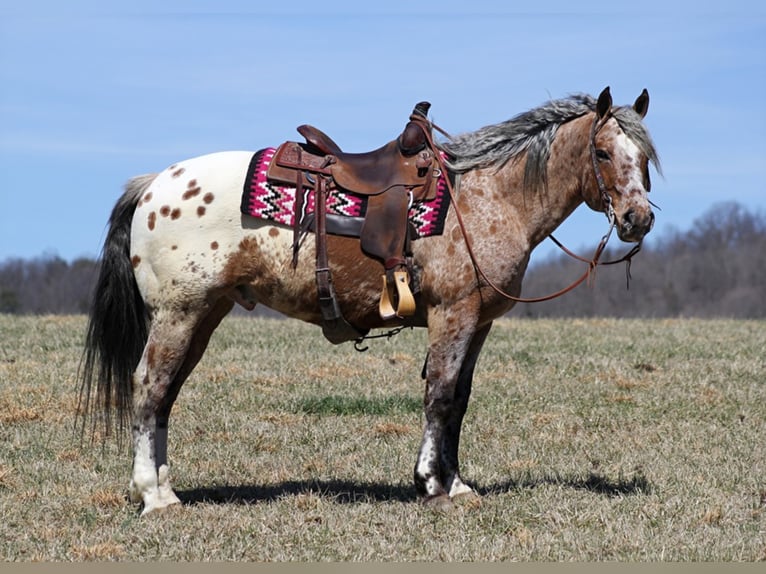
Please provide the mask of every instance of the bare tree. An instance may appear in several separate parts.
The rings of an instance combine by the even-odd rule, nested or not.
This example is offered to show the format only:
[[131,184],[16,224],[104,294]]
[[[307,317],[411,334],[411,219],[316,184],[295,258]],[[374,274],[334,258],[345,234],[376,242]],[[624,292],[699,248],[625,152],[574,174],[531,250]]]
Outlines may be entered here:
[[[579,288],[563,297],[548,303],[526,304],[520,312],[523,316],[622,316],[627,317],[682,316],[758,318],[766,317],[766,216],[746,211],[740,204],[730,202],[716,205],[694,222],[689,232],[670,231],[652,248],[645,248],[633,261],[628,290],[624,268],[599,268],[591,288]],[[554,290],[565,285],[582,272],[582,263],[573,261],[563,254],[544,261],[529,270],[524,285],[524,294],[538,294]],[[615,257],[617,251],[610,250],[603,255],[604,260]]]

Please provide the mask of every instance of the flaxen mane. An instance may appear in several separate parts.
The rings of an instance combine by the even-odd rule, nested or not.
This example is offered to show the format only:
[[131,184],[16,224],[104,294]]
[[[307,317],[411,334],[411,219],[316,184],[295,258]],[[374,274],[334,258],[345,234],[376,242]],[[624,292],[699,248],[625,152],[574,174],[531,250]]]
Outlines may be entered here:
[[[547,182],[546,166],[558,128],[563,124],[595,110],[597,100],[588,94],[576,94],[567,98],[550,101],[538,107],[522,113],[504,122],[483,127],[478,130],[456,136],[449,141],[441,144],[442,149],[450,156],[448,166],[456,172],[463,173],[474,169],[495,167],[499,169],[509,161],[519,158],[526,152],[527,156],[524,181],[524,188],[533,190],[544,189]],[[612,112],[621,128],[652,162],[659,173],[661,173],[658,155],[650,136],[638,114],[630,106],[614,108]]]

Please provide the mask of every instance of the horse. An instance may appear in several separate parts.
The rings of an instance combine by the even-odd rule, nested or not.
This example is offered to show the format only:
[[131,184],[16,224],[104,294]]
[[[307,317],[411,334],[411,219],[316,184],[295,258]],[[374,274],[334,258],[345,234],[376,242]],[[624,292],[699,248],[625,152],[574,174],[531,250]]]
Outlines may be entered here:
[[[614,106],[608,86],[597,98],[582,93],[552,100],[503,122],[436,142],[448,169],[459,176],[442,234],[411,242],[413,266],[419,285],[416,296],[417,311],[412,317],[382,320],[377,308],[382,264],[362,254],[357,238],[327,236],[327,250],[339,306],[347,322],[364,331],[402,325],[427,328],[423,432],[412,475],[419,500],[436,509],[450,509],[459,499],[479,496],[461,477],[458,453],[462,421],[469,401],[475,366],[494,320],[510,311],[519,296],[531,252],[581,204],[604,214],[623,242],[638,244],[653,227],[649,165],[661,174],[657,152],[643,120],[650,104],[646,88],[630,106]],[[177,162],[160,173],[139,176],[128,181],[109,218],[79,372],[81,413],[113,432],[132,437],[132,469],[129,498],[146,514],[180,502],[171,485],[167,452],[169,415],[182,386],[201,358],[214,331],[236,304],[251,311],[258,303],[304,322],[321,325],[311,241],[303,243],[298,263],[292,266],[293,236],[289,226],[251,217],[240,211],[243,175],[254,152],[226,151]]]

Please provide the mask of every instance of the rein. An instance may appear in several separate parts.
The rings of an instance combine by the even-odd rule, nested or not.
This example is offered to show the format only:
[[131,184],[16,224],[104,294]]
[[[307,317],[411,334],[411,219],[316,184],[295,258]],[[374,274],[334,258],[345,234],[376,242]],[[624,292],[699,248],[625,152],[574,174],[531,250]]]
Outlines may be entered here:
[[[616,224],[615,216],[610,197],[607,192],[607,188],[598,163],[595,144],[595,136],[612,115],[607,113],[600,119],[597,114],[591,127],[589,146],[591,161],[605,214],[609,222],[609,230],[601,239],[593,255],[590,260],[579,256],[570,251],[551,235],[550,239],[569,256],[588,264],[586,271],[570,285],[554,293],[541,297],[527,298],[514,296],[506,292],[495,284],[485,273],[478,262],[467,233],[456,199],[454,190],[449,178],[445,178],[452,205],[472,263],[479,276],[499,295],[514,302],[529,303],[545,302],[559,297],[569,292],[591,276],[598,265],[610,265],[626,262],[627,268],[626,273],[629,284],[631,259],[641,250],[641,242],[637,243],[628,253],[616,260],[601,262],[600,258]],[[436,125],[424,119],[420,121],[430,126],[451,139],[448,133]],[[428,142],[432,149],[436,149],[430,129],[424,129]],[[441,169],[446,173],[447,168],[443,157],[439,153],[435,155]]]

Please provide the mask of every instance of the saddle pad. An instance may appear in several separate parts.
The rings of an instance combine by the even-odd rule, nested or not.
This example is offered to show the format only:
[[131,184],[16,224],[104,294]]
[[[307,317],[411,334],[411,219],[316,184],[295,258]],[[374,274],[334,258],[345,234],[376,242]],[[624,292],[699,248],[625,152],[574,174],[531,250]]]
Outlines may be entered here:
[[[271,221],[293,227],[294,222],[295,188],[275,184],[269,181],[266,176],[269,164],[277,148],[266,148],[255,153],[250,162],[245,179],[240,211],[246,215]],[[417,234],[413,239],[442,234],[450,200],[444,175],[439,178],[436,196],[432,201],[414,202],[409,211],[409,218]],[[339,216],[365,217],[368,197],[336,189],[327,197],[326,208],[327,213]],[[304,205],[305,213],[314,212],[314,190],[307,190]]]

